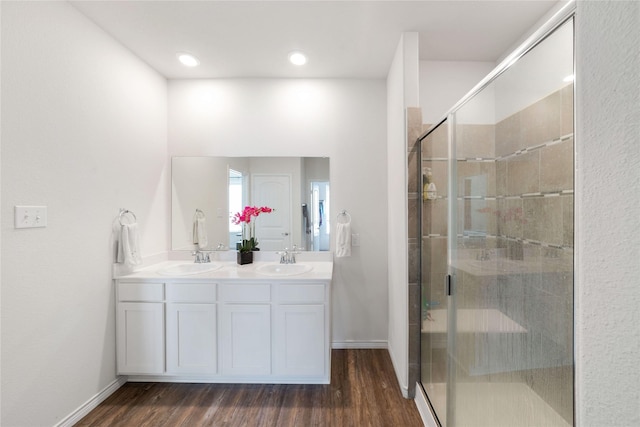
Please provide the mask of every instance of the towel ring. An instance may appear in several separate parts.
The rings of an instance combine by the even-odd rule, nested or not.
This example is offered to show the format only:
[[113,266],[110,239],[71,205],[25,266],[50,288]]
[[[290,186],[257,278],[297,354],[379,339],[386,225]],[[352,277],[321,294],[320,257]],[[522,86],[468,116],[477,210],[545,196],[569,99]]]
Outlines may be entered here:
[[[337,216],[337,219],[338,223],[344,223],[344,224],[352,222],[351,221],[351,216],[346,210],[342,210]],[[341,222],[341,219],[343,219],[343,222]]]
[[195,209],[194,218],[200,217],[203,218],[205,218],[205,215],[203,211],[197,208]]
[[129,214],[133,217],[133,223],[137,223],[137,219],[134,213],[128,210],[124,209],[120,209],[119,218],[119,222],[122,227],[124,225],[122,221],[124,215]]

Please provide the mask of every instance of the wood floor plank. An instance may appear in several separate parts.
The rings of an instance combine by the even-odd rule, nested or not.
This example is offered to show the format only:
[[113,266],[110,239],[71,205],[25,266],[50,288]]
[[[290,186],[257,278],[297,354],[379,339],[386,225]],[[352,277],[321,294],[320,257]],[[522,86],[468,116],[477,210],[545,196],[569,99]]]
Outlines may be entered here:
[[127,383],[75,425],[81,427],[128,427],[132,426],[169,427],[179,426],[190,427],[220,426],[281,427],[308,427],[312,426],[333,427],[389,427],[394,426],[410,427],[423,425],[414,402],[403,398],[400,391],[388,352],[381,349],[332,350],[331,385],[235,384]]

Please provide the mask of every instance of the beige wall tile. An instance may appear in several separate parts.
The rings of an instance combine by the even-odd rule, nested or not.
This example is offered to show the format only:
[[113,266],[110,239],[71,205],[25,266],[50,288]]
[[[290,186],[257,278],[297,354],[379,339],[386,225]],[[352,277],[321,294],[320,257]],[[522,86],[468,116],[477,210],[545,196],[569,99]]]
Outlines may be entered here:
[[420,161],[421,163],[420,153],[415,149],[408,153],[407,168],[408,173],[407,180],[408,192],[411,193],[421,192],[422,188],[422,180],[420,170]]
[[417,239],[419,236],[419,227],[418,229],[419,222],[418,207],[418,203],[420,203],[420,199],[418,195],[414,194],[413,196],[408,198],[408,223],[407,228],[408,238],[412,238]]
[[572,194],[568,196],[562,196],[562,210],[563,232],[563,246],[574,248],[574,198]]
[[542,241],[550,244],[559,245],[563,245],[563,226],[562,199],[559,197],[546,197],[543,198],[541,222],[542,222],[540,237]]
[[521,139],[520,148],[531,147],[539,145],[557,138],[561,135],[561,113],[562,99],[559,90],[541,100],[522,110],[521,125]]
[[422,262],[424,271],[428,273],[428,278],[430,281],[427,285],[430,297],[432,301],[439,301],[443,309],[446,304],[446,300],[444,297],[444,288],[443,284],[444,278],[447,273],[447,238],[446,237],[428,238],[423,240]]
[[477,199],[465,199],[458,201],[458,233],[469,232],[474,232],[495,234],[497,231],[495,201],[489,201]]
[[[496,162],[491,162],[457,161],[458,192],[458,196],[495,196],[496,192]],[[471,183],[466,181],[471,179]],[[484,191],[479,190],[484,187]]]
[[512,238],[522,238],[523,234],[523,226],[526,225],[526,218],[523,206],[523,200],[518,198],[519,199],[501,199],[497,200],[497,207],[496,218],[499,235]]
[[486,200],[484,209],[479,209],[477,213],[479,215],[483,215],[487,218],[485,219],[486,227],[486,232],[491,235],[498,235],[498,227],[497,223],[498,221],[496,213],[497,211],[497,200]]
[[562,245],[564,237],[563,230],[562,201],[560,197],[534,197],[523,199],[523,206],[526,222],[523,228],[523,238],[558,245]]
[[520,136],[521,132],[520,127],[521,113],[517,113],[510,116],[496,124],[495,135],[496,140],[495,145],[495,152],[496,156],[502,156],[510,154],[520,149]]
[[474,125],[467,124],[456,126],[456,158],[491,158],[495,157],[495,125]]
[[545,147],[540,150],[540,191],[547,192],[573,189],[574,166],[573,157],[573,138],[560,143]]
[[435,157],[444,158],[448,157],[448,123],[443,123],[422,141],[423,158],[430,158]]
[[539,192],[539,150],[512,157],[507,160],[507,195],[520,195],[528,193]]
[[562,122],[561,133],[564,137],[564,135],[573,134],[574,114],[573,116],[574,109],[574,105],[573,92],[574,84],[570,84],[561,89],[562,105],[562,115],[561,120]]
[[495,163],[496,188],[496,196],[505,196],[507,193],[507,160],[497,160]]
[[435,200],[431,200],[423,201],[423,235],[434,234],[439,234],[443,236],[447,236],[447,205],[448,203],[446,199],[439,199]]

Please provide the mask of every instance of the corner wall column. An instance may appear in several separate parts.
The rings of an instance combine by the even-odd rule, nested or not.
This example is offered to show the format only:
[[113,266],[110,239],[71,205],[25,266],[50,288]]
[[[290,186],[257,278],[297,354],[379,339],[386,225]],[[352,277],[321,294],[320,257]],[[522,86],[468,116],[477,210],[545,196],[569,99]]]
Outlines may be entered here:
[[406,109],[407,151],[407,199],[408,205],[407,214],[408,240],[407,244],[408,252],[407,256],[408,298],[408,381],[408,398],[415,398],[415,387],[420,375],[420,272],[421,266],[420,253],[421,240],[420,236],[421,204],[421,181],[420,168],[421,156],[418,140],[423,130],[421,109],[417,107],[410,107]]

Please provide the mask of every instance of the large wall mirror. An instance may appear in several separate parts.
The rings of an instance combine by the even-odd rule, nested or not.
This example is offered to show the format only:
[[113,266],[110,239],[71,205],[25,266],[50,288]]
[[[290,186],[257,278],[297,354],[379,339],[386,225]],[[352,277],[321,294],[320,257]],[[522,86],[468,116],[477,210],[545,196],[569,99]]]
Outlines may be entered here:
[[256,233],[260,250],[275,251],[296,246],[303,250],[316,251],[328,251],[330,244],[330,158],[294,157],[172,157],[172,250],[196,250],[234,249],[241,238],[241,226],[233,223],[232,218],[234,214],[243,210],[245,206],[267,206],[275,210],[271,213],[260,215],[255,221]]

